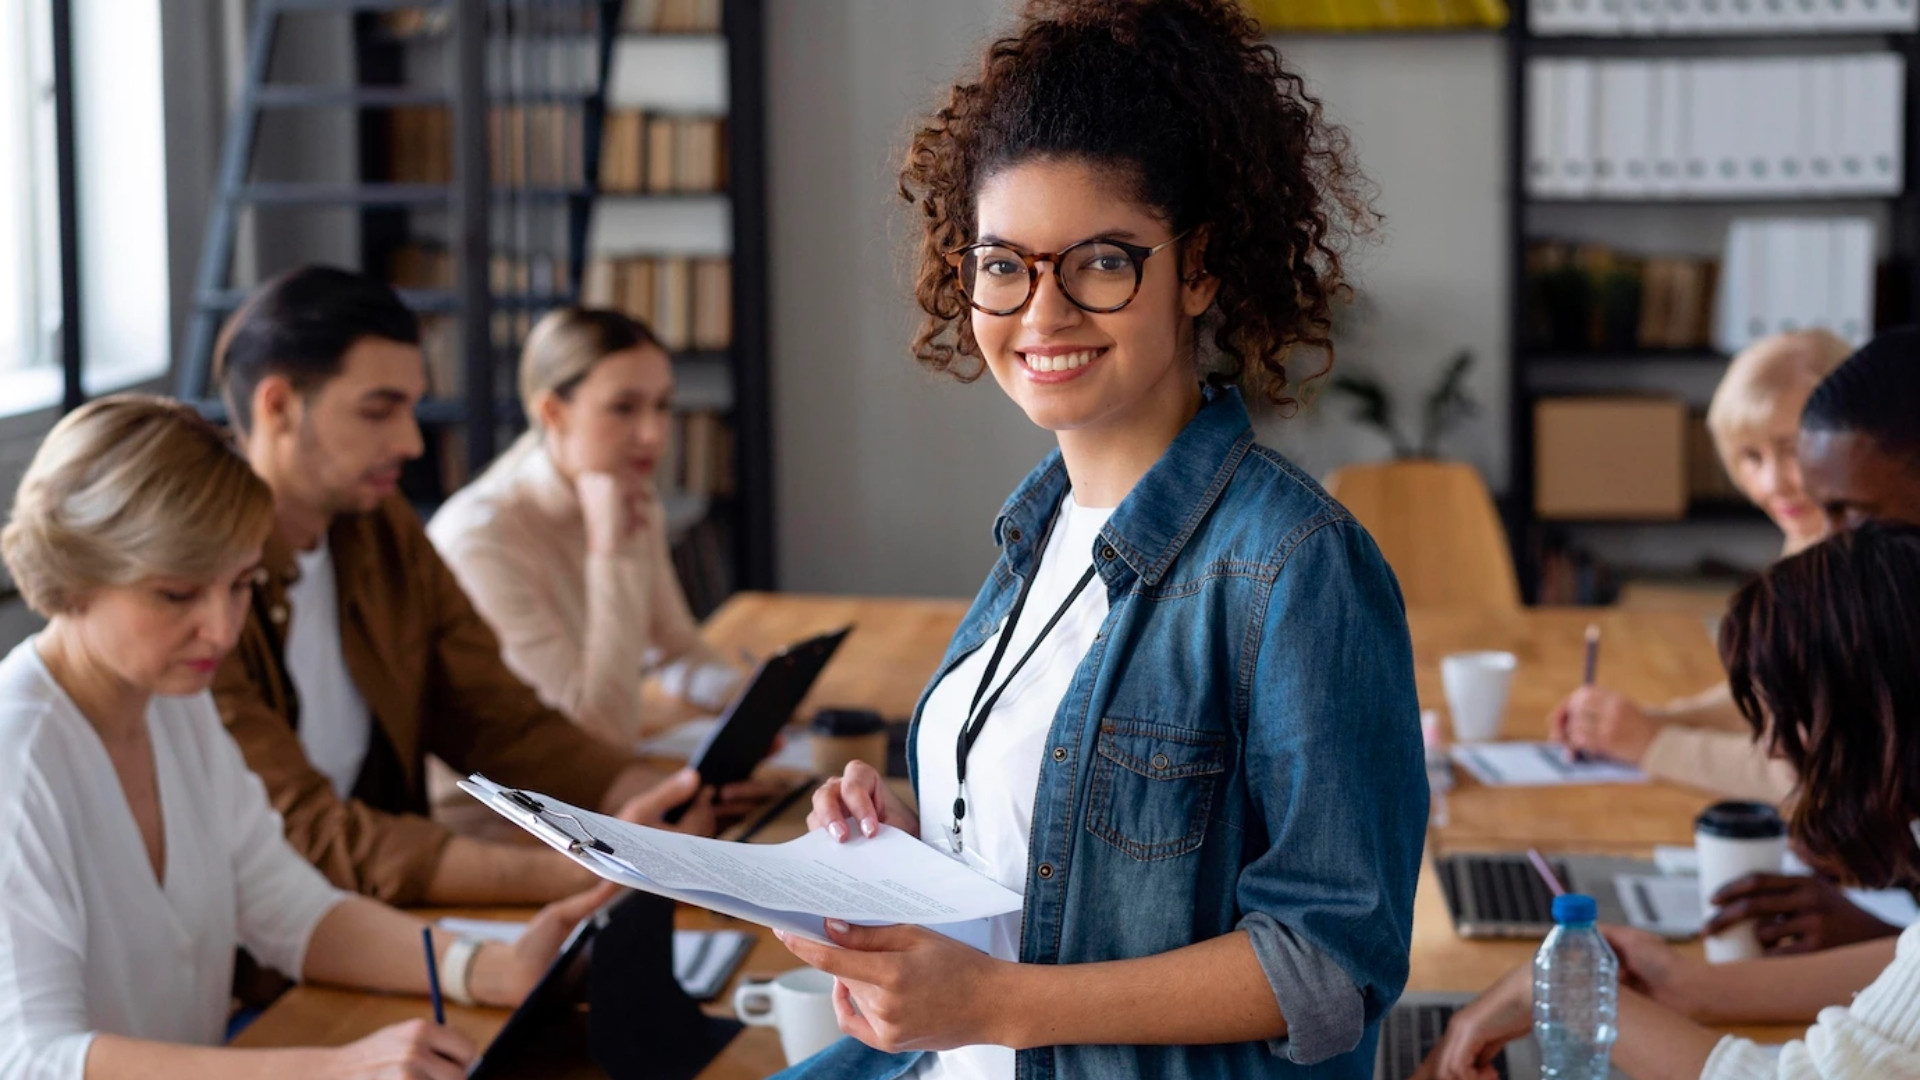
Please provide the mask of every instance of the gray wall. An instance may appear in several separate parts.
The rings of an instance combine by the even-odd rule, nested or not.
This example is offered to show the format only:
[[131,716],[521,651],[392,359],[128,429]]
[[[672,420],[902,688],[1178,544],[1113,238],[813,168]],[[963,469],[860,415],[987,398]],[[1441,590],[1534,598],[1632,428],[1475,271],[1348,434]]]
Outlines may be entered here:
[[[998,0],[903,4],[888,0],[811,0],[770,6],[769,67],[775,434],[781,584],[795,590],[964,596],[973,593],[992,560],[990,520],[1007,493],[1053,444],[990,383],[958,387],[918,372],[906,349],[914,318],[903,266],[904,229],[892,176],[910,125],[973,57],[1006,6]],[[1279,43],[1355,139],[1363,166],[1379,185],[1388,225],[1379,242],[1356,252],[1355,269],[1371,312],[1368,326],[1342,345],[1341,361],[1386,375],[1411,410],[1440,364],[1463,346],[1481,359],[1472,386],[1485,407],[1484,422],[1445,448],[1504,478],[1505,339],[1502,241],[1500,41],[1489,36]],[[1295,420],[1261,419],[1262,435],[1317,473],[1344,461],[1384,456],[1385,444],[1344,420],[1345,406],[1330,400]]]

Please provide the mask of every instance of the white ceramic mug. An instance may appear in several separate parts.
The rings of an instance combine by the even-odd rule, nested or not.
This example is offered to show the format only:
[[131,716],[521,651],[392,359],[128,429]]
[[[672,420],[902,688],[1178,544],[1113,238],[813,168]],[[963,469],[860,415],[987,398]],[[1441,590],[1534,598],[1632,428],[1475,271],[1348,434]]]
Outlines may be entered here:
[[[1702,909],[1710,919],[1716,910],[1710,900],[1723,886],[1753,873],[1780,873],[1787,847],[1786,828],[1774,807],[1764,803],[1722,802],[1706,808],[1694,822]],[[1764,953],[1752,920],[1746,920],[1704,940],[1705,956],[1711,964],[1759,958]]]
[[736,991],[732,1004],[738,1019],[749,1025],[776,1027],[788,1065],[798,1064],[841,1038],[832,1002],[834,977],[812,968],[802,967],[787,972],[769,981],[742,984]]
[[1483,742],[1498,738],[1517,662],[1513,652],[1479,651],[1452,654],[1441,658],[1442,680],[1450,711],[1455,742]]

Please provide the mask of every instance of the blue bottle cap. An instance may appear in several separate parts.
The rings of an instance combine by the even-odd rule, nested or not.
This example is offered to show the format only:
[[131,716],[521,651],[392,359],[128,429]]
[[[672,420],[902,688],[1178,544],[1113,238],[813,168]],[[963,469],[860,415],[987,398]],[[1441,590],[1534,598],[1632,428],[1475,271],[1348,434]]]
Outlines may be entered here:
[[1569,893],[1555,897],[1552,904],[1552,916],[1557,924],[1583,924],[1596,922],[1597,916],[1597,902],[1589,895]]

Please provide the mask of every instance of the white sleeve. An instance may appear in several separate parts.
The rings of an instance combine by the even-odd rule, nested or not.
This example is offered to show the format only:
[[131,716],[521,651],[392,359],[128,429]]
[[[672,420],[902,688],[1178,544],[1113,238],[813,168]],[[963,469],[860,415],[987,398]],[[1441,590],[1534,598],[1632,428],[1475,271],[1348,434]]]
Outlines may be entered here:
[[0,1080],[82,1080],[91,1039],[86,1010],[85,965],[85,916],[78,883],[70,872],[75,852],[57,804],[39,772],[30,769],[17,782],[16,796],[0,808],[0,835],[7,839],[0,853],[0,979]]
[[1747,1040],[1727,1037],[1717,1045],[1702,1074],[1703,1080],[1871,1080],[1890,1077],[1920,1077],[1920,925],[1901,934],[1895,960],[1847,1007],[1825,1008],[1804,1038],[1779,1047],[1778,1056]]
[[229,823],[233,840],[231,854],[236,889],[237,937],[259,961],[296,980],[301,979],[308,941],[324,914],[348,895],[334,887],[286,841],[281,816],[271,808],[262,782],[246,766],[240,752],[219,721],[210,697],[201,698],[211,725],[207,750],[209,775],[220,790],[224,821]]

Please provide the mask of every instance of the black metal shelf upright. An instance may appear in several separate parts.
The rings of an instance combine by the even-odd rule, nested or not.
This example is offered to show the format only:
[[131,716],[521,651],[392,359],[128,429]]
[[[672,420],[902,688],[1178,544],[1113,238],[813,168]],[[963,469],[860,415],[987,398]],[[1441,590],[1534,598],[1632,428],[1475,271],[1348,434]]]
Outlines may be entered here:
[[[1509,489],[1501,504],[1525,601],[1536,602],[1539,581],[1537,552],[1547,525],[1724,523],[1766,520],[1757,512],[1716,501],[1693,504],[1685,518],[1660,522],[1544,522],[1533,513],[1535,476],[1532,373],[1543,368],[1573,362],[1724,362],[1710,350],[1642,350],[1583,354],[1530,349],[1527,274],[1529,208],[1544,205],[1603,206],[1650,213],[1675,213],[1704,205],[1769,207],[1788,204],[1889,203],[1892,223],[1891,252],[1904,310],[1877,312],[1879,323],[1920,320],[1920,36],[1912,33],[1652,35],[1627,36],[1535,35],[1531,28],[1528,0],[1514,0],[1506,31],[1506,160],[1510,366],[1508,432],[1510,451]],[[1625,56],[1700,55],[1731,42],[1771,47],[1869,40],[1885,43],[1905,57],[1904,188],[1897,196],[1835,198],[1778,196],[1700,199],[1534,198],[1526,183],[1528,62],[1542,56]]]

